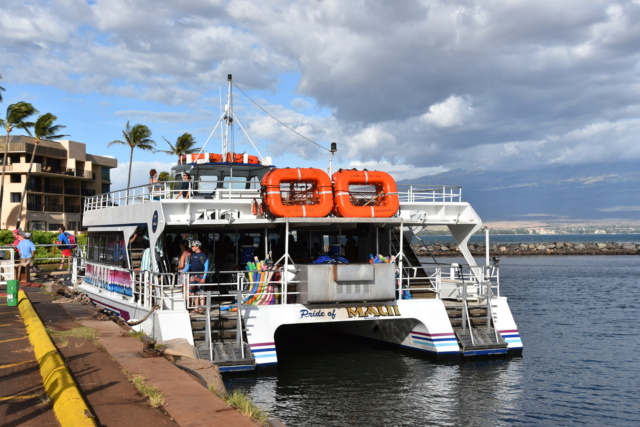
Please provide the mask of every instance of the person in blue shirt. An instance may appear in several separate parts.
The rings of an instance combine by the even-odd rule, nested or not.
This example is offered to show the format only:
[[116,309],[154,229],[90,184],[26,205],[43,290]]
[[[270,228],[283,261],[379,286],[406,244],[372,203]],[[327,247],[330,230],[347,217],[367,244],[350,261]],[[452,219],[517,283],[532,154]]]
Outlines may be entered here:
[[34,243],[30,240],[31,238],[31,233],[25,232],[23,235],[23,240],[18,243],[17,249],[20,254],[20,261],[19,268],[25,267],[25,270],[30,270],[33,264],[33,256],[36,250]]
[[[202,273],[200,274],[191,274],[191,284],[196,284],[190,286],[190,295],[194,295],[198,292],[202,290],[202,286],[196,285],[204,282],[208,265],[208,258],[206,254],[201,251],[201,242],[198,240],[194,240],[191,245],[192,253],[190,259],[190,266],[189,271],[192,273]],[[203,296],[199,296],[196,300],[198,306],[203,306],[205,303],[205,299]],[[195,311],[201,314],[205,312],[204,308],[197,308]]]
[[[59,271],[64,269],[65,259],[70,261],[72,254],[72,248],[68,239],[65,227],[60,227],[58,230],[59,233],[58,240],[62,254],[61,259],[61,263],[59,267]],[[70,266],[70,264],[67,265]]]

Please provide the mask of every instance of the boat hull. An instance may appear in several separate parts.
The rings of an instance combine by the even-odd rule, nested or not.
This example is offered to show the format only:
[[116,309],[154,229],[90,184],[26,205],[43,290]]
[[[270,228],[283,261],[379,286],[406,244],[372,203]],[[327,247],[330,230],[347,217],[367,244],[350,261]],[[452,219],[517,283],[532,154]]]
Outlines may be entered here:
[[149,336],[159,341],[166,341],[179,338],[186,339],[190,344],[194,344],[192,329],[187,309],[179,310],[151,310],[136,303],[130,298],[114,292],[105,290],[83,282],[77,287],[80,291],[85,293],[91,302],[111,313],[122,318],[126,322],[136,323],[141,320],[146,319],[132,328],[144,332]]

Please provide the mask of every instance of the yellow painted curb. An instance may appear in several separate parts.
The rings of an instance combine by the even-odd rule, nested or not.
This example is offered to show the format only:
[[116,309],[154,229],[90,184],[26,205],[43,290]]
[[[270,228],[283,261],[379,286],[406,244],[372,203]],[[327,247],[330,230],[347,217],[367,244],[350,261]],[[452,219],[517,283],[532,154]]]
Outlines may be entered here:
[[64,361],[47,332],[42,322],[24,291],[20,289],[18,296],[18,305],[31,343],[34,348],[35,355],[38,362],[46,393],[53,401],[53,406],[56,417],[62,427],[89,426],[97,426],[95,421],[74,380]]

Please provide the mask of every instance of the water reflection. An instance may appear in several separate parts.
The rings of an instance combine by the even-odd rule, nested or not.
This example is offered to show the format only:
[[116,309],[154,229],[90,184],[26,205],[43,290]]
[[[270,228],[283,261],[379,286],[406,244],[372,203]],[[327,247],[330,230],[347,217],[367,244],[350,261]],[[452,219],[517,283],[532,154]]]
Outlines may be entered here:
[[267,408],[278,418],[292,426],[324,425],[329,426],[365,426],[388,425],[399,426],[468,424],[471,419],[490,413],[513,413],[521,389],[518,384],[522,380],[518,360],[500,360],[454,364],[439,364],[367,343],[344,337],[333,338],[329,341],[326,336],[320,337],[315,334],[313,342],[304,346],[299,340],[295,349],[281,355],[277,372],[264,376],[231,378],[227,382],[228,388],[243,388],[260,407]]
[[329,341],[319,333],[298,333],[286,351],[279,355],[281,364],[273,374],[229,378],[226,382],[229,389],[242,388],[259,405],[289,426],[435,426],[590,425],[640,426],[640,405],[636,401],[640,388],[637,378],[640,348],[635,325],[637,316],[636,301],[640,300],[640,264],[636,256],[583,256],[577,257],[504,257],[501,263],[501,281],[525,345],[523,358],[442,364],[348,338],[333,336]]

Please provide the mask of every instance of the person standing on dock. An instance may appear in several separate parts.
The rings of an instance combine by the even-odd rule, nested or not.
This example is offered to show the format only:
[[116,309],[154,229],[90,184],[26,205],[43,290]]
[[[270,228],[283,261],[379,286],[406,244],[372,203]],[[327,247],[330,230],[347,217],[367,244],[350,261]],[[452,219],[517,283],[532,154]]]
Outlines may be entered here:
[[[61,256],[61,263],[58,269],[60,271],[64,270],[65,259],[70,261],[72,254],[72,249],[66,231],[65,227],[59,227],[58,231],[59,233],[58,239],[58,243],[60,247],[62,255]],[[68,268],[70,265],[68,262],[67,264]]]
[[24,266],[26,272],[30,271],[33,264],[33,257],[36,250],[35,244],[31,240],[31,233],[25,232],[23,235],[23,239],[17,244],[17,249],[20,254],[20,262],[19,267],[21,270]]

